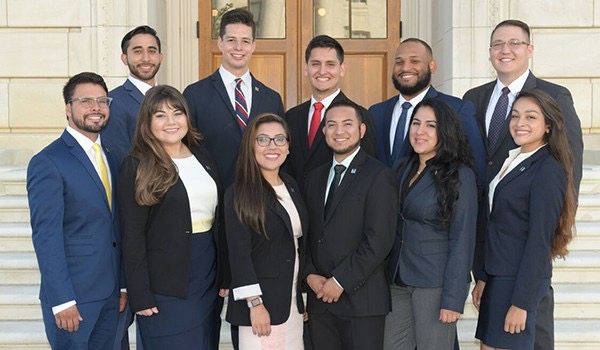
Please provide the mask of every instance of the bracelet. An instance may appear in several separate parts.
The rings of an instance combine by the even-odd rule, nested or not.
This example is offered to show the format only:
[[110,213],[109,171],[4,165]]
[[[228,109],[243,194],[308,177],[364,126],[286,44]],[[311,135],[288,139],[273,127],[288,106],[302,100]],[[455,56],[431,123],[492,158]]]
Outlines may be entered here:
[[251,308],[255,307],[262,304],[263,302],[262,298],[259,296],[255,298],[248,301],[247,302],[248,307]]

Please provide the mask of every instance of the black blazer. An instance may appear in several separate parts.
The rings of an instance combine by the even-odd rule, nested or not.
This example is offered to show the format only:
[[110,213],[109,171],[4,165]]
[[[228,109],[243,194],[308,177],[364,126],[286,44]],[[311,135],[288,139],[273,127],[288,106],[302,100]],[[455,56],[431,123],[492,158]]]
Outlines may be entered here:
[[[308,148],[308,124],[309,118],[310,100],[288,110],[285,115],[286,120],[289,126],[291,135],[290,152],[285,164],[285,171],[295,178],[302,189],[307,174],[312,170],[326,163],[330,164],[333,156],[331,149],[328,146],[321,131],[324,126],[324,118],[322,119],[321,124],[313,142],[313,148]],[[361,141],[361,146],[369,155],[376,156],[375,143],[375,126],[371,112],[360,106],[365,123],[367,127],[365,135]],[[338,95],[333,99],[332,103],[342,100],[350,100],[340,91]]]
[[[426,170],[401,201],[396,238],[388,259],[388,275],[391,281],[399,270],[402,282],[410,286],[424,288],[443,288],[439,307],[462,313],[469,288],[470,274],[475,244],[478,196],[476,175],[467,165],[460,165],[458,174],[459,184],[459,195],[455,205],[453,219],[447,229],[441,229],[438,211],[439,206],[437,198],[438,193],[431,170]],[[415,173],[413,166],[414,162],[418,163],[418,156],[398,162],[396,170],[398,174],[400,192]]]
[[515,278],[515,285],[511,295],[511,304],[530,311],[537,309],[537,299],[536,294],[539,289],[539,285],[552,276],[552,265],[550,250],[555,231],[558,225],[566,191],[566,175],[561,165],[550,153],[547,146],[542,148],[521,163],[501,180],[495,189],[492,209],[489,215],[485,256],[485,271],[490,275]]
[[[234,186],[232,185],[226,192],[224,205],[226,234],[229,242],[229,256],[232,276],[232,280],[226,316],[227,321],[234,325],[251,326],[249,309],[245,300],[234,301],[233,289],[238,287],[259,284],[263,293],[262,297],[264,304],[270,315],[272,326],[284,323],[289,317],[291,301],[291,291],[294,275],[294,268],[296,251],[293,238],[292,224],[289,215],[282,205],[277,201],[271,204],[266,212],[265,226],[268,238],[251,230],[239,221],[234,209]],[[308,227],[308,215],[296,183],[288,174],[280,173],[299,214],[302,227],[303,235],[299,240],[299,248],[300,270],[298,274],[297,302],[299,314],[304,312],[304,305],[300,288],[301,284],[300,279],[302,267],[304,263],[304,240],[306,236]]]
[[310,218],[310,224],[306,264],[304,278],[310,274],[316,274],[329,278],[334,276],[345,290],[337,302],[329,304],[317,299],[314,291],[308,290],[308,313],[322,313],[328,311],[335,315],[346,316],[370,316],[385,315],[391,311],[390,290],[385,268],[385,261],[394,241],[398,211],[398,197],[397,184],[392,170],[384,165],[361,149],[357,154],[346,171],[331,205],[328,216],[324,216],[325,193],[331,162],[324,164],[307,175],[304,191]]
[[[188,103],[192,125],[204,135],[204,144],[215,160],[224,188],[228,187],[233,181],[236,162],[242,135],[241,129],[236,119],[234,110],[218,70],[211,75],[186,87],[183,93]],[[267,112],[274,113],[282,117],[284,116],[284,109],[281,97],[278,93],[269,88],[252,76],[252,101],[249,119],[251,120],[259,114]]]
[[[157,205],[149,206],[139,206],[135,200],[135,177],[140,160],[128,155],[123,162],[119,179],[118,201],[120,210],[123,247],[123,260],[131,309],[135,312],[156,306],[154,293],[186,299],[188,295],[192,224],[188,196],[183,182],[179,179],[166,193]],[[208,151],[203,147],[193,147],[192,152],[216,183],[218,192],[223,193],[214,163]],[[219,208],[217,208],[213,234],[218,251],[218,276],[223,274],[221,247],[219,240]],[[218,196],[221,204],[222,195]]]

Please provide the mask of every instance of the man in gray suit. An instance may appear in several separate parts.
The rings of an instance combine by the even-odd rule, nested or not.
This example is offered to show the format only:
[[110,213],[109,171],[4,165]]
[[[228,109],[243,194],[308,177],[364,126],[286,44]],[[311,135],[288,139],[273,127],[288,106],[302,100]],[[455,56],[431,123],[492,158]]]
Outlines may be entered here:
[[[508,115],[515,97],[521,90],[540,89],[552,96],[559,104],[565,120],[567,135],[574,161],[574,181],[577,193],[582,175],[582,161],[583,145],[580,121],[573,106],[573,100],[569,90],[564,87],[535,77],[528,67],[529,60],[532,56],[534,48],[531,43],[530,28],[526,23],[518,20],[505,20],[497,25],[493,31],[490,38],[489,59],[497,74],[498,79],[467,91],[463,99],[471,102],[475,105],[479,126],[486,144],[488,165],[484,179],[487,185],[499,171],[510,150],[517,147],[509,133],[508,126],[509,120]],[[551,286],[546,296],[542,301],[537,311],[535,350],[554,349],[553,300],[553,290]],[[473,302],[478,308],[481,295],[486,280],[483,264],[485,220],[479,222],[473,272],[478,282],[473,292]],[[496,115],[502,115],[501,121],[497,121]],[[480,208],[480,215],[484,209]]]

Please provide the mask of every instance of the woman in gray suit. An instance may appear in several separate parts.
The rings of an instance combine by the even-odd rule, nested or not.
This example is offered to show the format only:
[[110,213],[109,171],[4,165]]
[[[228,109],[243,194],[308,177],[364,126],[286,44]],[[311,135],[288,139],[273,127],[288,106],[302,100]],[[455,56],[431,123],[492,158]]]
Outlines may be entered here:
[[477,185],[470,149],[458,118],[446,103],[434,99],[425,99],[416,106],[409,125],[408,137],[411,146],[410,155],[399,162],[395,169],[398,175],[400,192],[400,206],[396,239],[388,260],[388,270],[392,285],[392,312],[386,319],[385,347],[396,349],[453,349],[456,335],[456,323],[463,310],[469,287],[469,273],[472,263],[475,238],[477,207]]

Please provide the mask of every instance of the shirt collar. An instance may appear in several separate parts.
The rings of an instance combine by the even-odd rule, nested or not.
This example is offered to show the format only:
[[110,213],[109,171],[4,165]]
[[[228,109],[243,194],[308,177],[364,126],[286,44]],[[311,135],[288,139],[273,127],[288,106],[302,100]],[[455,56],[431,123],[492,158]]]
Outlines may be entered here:
[[[153,86],[134,77],[130,75],[128,79],[144,96],[148,90],[153,87]],[[155,80],[155,84],[154,86],[158,85],[156,78]]]
[[[516,79],[510,84],[505,87],[508,87],[510,91],[510,95],[512,95],[512,97],[515,97],[517,93],[521,91],[530,73],[530,70],[526,70],[523,74]],[[502,90],[505,86],[501,83],[499,79],[497,79],[496,82],[494,93],[500,95]]]
[[332,168],[339,164],[343,165],[347,168],[346,169],[348,168],[359,151],[360,149],[360,145],[354,152],[347,157],[341,162],[337,162],[334,155],[334,158],[333,156]]
[[399,94],[399,97],[398,104],[401,105],[405,102],[410,102],[412,106],[413,107],[414,107],[420,102],[424,99],[431,86],[430,84],[430,86],[410,100],[407,101],[402,95],[403,94]]
[[98,137],[96,141],[97,142],[94,142],[90,139],[78,131],[71,127],[72,126],[67,125],[66,130],[70,135],[74,137],[77,142],[82,148],[86,152],[91,149],[92,149],[92,144],[97,143],[101,146],[102,145],[101,140],[100,133],[98,133]]
[[325,98],[320,101],[318,101],[313,97],[315,96],[311,96],[311,106],[315,104],[313,103],[320,102],[324,105],[324,107],[326,110],[332,102],[335,97],[337,97],[341,90],[339,87],[335,92]]
[[248,69],[242,76],[238,77],[236,76],[230,72],[221,65],[219,68],[219,72],[225,86],[230,86],[234,84],[236,78],[241,78],[243,82],[246,86],[250,88],[251,86],[251,77],[250,72]]

